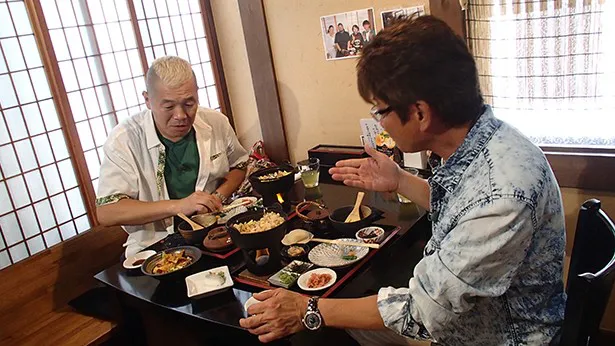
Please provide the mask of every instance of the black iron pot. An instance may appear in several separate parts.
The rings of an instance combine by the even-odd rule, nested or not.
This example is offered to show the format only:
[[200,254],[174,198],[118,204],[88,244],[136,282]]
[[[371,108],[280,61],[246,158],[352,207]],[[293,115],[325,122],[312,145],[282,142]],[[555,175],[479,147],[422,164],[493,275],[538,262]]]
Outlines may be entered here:
[[[251,273],[258,275],[264,275],[273,273],[279,269],[281,265],[281,257],[280,255],[281,241],[286,233],[287,225],[287,215],[281,212],[277,212],[280,216],[284,218],[285,222],[269,230],[255,233],[240,233],[234,226],[234,225],[252,220],[259,220],[268,210],[260,210],[258,211],[249,211],[235,216],[228,220],[226,227],[235,245],[241,249],[245,259],[247,268]],[[267,261],[262,263],[256,260],[260,250],[267,249],[269,253]]]

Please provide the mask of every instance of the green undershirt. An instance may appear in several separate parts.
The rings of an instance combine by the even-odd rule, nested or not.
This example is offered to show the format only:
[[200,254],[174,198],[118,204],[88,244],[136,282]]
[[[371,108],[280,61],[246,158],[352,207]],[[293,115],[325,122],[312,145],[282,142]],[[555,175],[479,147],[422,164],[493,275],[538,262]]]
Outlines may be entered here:
[[193,127],[191,131],[177,142],[173,142],[162,136],[157,129],[158,136],[165,148],[166,156],[164,174],[167,188],[170,199],[179,199],[184,198],[195,192],[195,188],[199,170],[199,154],[195,136],[195,131]]

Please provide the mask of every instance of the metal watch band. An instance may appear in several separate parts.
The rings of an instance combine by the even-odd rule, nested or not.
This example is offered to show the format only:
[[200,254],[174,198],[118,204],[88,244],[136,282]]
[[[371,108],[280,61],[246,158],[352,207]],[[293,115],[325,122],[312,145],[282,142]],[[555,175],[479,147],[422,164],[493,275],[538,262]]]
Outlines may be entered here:
[[223,195],[219,192],[218,191],[214,191],[212,194],[212,196],[214,196],[220,199],[221,202],[224,203],[226,201],[227,197]]
[[310,311],[319,312],[317,304],[318,304],[319,297],[315,296],[312,296],[308,301],[308,311]]
[[318,302],[319,298],[314,296],[309,298],[305,315],[302,322],[306,328],[310,331],[317,331],[321,329],[324,325],[324,321],[320,312],[318,308]]

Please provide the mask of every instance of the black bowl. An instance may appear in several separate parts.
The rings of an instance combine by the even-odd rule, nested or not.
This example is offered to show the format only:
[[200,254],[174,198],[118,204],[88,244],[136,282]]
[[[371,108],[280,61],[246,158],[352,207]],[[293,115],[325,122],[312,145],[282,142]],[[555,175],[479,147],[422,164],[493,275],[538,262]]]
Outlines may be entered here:
[[[191,273],[194,266],[200,259],[203,253],[198,248],[191,246],[180,246],[161,251],[150,257],[142,264],[141,269],[144,274],[159,280],[170,281],[183,280],[187,275]],[[167,273],[161,274],[155,274],[152,272],[156,263],[161,260],[163,253],[171,253],[183,250],[184,250],[186,255],[192,257],[192,262],[184,268]]]
[[[294,260],[299,260],[304,261],[307,257],[310,250],[310,247],[306,244],[295,244],[290,246],[285,246],[280,250],[281,256],[290,262]],[[289,254],[288,253],[288,249],[293,246],[295,246],[300,247],[304,249],[304,253],[302,255],[296,256],[294,257]]]
[[[258,171],[251,174],[248,178],[254,190],[262,196],[273,196],[279,193],[285,193],[291,190],[294,184],[294,168],[289,165],[279,165],[281,166],[266,168]],[[278,171],[287,171],[291,173],[275,180],[261,181],[257,178]]]
[[348,223],[344,222],[354,207],[355,206],[347,206],[336,209],[329,215],[329,219],[334,229],[352,238],[354,238],[357,231],[372,224],[379,215],[370,207],[363,205],[361,207],[361,213],[362,217],[359,221]]
[[205,227],[199,230],[194,231],[190,225],[186,221],[182,221],[178,226],[178,231],[189,245],[195,245],[201,244],[211,229],[215,228],[218,224],[217,223],[217,219],[215,216],[203,214],[191,216],[191,220]]

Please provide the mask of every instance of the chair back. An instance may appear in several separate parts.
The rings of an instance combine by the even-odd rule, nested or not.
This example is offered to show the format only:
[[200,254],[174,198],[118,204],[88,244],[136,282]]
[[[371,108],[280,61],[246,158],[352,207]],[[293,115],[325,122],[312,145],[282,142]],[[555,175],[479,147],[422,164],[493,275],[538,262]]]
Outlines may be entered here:
[[613,222],[601,208],[601,202],[596,199],[590,199],[585,202],[580,209],[574,241],[566,289],[568,296],[566,306],[564,323],[561,335],[560,345],[588,345],[591,339],[597,336],[600,323],[608,302],[615,278],[615,226]]

